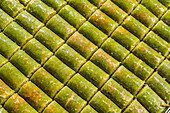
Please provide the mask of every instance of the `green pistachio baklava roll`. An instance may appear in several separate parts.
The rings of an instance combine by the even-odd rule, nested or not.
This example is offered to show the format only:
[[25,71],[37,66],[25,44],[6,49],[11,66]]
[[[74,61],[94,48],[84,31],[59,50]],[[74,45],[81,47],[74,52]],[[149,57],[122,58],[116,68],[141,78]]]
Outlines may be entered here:
[[83,57],[77,52],[69,46],[66,44],[65,44],[59,48],[56,52],[55,55],[62,61],[67,65],[73,69],[73,70],[78,71],[79,68],[85,63],[86,59]]
[[158,20],[158,18],[145,7],[144,6],[140,4],[141,5],[136,6],[138,7],[136,8],[135,9],[132,13],[132,17],[133,16],[146,26],[146,27],[151,28]]
[[9,0],[2,0],[1,5],[0,5],[2,9],[6,12],[12,17],[14,17],[22,11],[24,7],[18,0],[11,0],[13,1]]
[[155,15],[158,17],[159,17],[168,9],[166,7],[157,0],[142,0],[141,4],[143,5]]
[[58,14],[54,16],[46,23],[48,24],[46,24],[49,29],[50,29],[63,39],[65,40],[69,39],[67,38],[72,35],[76,30],[75,28],[68,23],[62,18],[58,15]]
[[129,16],[129,18],[128,16],[122,24],[122,26],[130,32],[141,40],[144,36],[149,30],[145,25],[141,23],[133,17],[131,16]]
[[69,2],[68,2],[70,6],[71,6],[79,12],[81,13],[79,14],[81,14],[86,18],[87,18],[98,8],[96,7],[87,0],[69,0]]
[[18,93],[20,95],[39,112],[41,112],[48,103],[52,101],[52,99],[48,96],[38,87],[30,81],[26,83],[20,88],[20,89]]
[[100,46],[102,43],[107,37],[107,35],[105,34],[97,28],[92,24],[91,23],[87,21],[88,22],[86,22],[80,27],[78,31],[82,34],[88,39],[95,44],[95,45]]
[[10,39],[2,33],[0,33],[0,46],[1,44],[0,51],[0,55],[1,53],[4,57],[9,58],[17,51],[20,47]]
[[131,50],[139,43],[139,39],[127,30],[121,26],[120,26],[113,32],[111,37],[116,41],[126,48],[126,49]]
[[67,86],[71,88],[75,93],[81,96],[84,100],[89,101],[87,100],[91,99],[92,96],[97,92],[97,88],[91,83],[82,76],[79,74],[75,74],[77,75],[74,75],[68,83]]
[[98,49],[93,55],[90,60],[95,64],[98,66],[110,75],[117,69],[120,63],[111,56],[105,52],[101,49]]
[[130,52],[125,48],[117,42],[111,38],[109,38],[102,44],[101,48],[110,55],[114,58],[119,61],[122,61]]
[[33,35],[41,28],[45,25],[42,23],[37,19],[29,13],[26,11],[24,11],[20,13],[16,18],[17,19],[15,19],[18,24],[19,24],[30,33]]
[[162,21],[160,21],[153,27],[153,31],[157,34],[162,38],[168,42],[169,44],[170,42],[170,36],[169,38],[170,34],[170,26],[169,26]]
[[29,33],[23,28],[15,22],[13,22],[7,26],[4,30],[4,34],[8,36],[9,38],[15,42],[20,46],[22,46],[29,40],[33,37],[30,33]]
[[135,75],[130,71],[123,66],[120,66],[113,75],[112,78],[115,80],[124,87],[130,92],[134,95],[138,93],[138,92],[142,87],[144,83],[144,81],[143,81]]
[[0,79],[0,104],[2,105],[14,92],[14,90],[13,90],[6,84]]
[[91,107],[92,106],[97,112],[104,113],[110,113],[108,112],[113,113],[120,113],[121,111],[121,109],[116,105],[108,98],[103,94],[99,91],[98,93],[94,95],[92,99],[91,99],[89,103]]
[[133,95],[125,89],[119,84],[117,82],[111,78],[110,80],[109,78],[109,82],[108,80],[101,89],[101,92],[104,94],[110,99],[117,105],[122,109],[126,107],[132,100],[133,99]]
[[137,100],[150,112],[155,112],[160,113],[165,112],[166,108],[167,107],[162,106],[166,104],[165,103],[150,87],[146,85],[139,93],[137,96]]
[[4,103],[4,108],[8,110],[6,111],[10,111],[12,113],[38,113],[34,108],[21,97],[16,93],[17,94],[15,94],[9,98],[5,104]]
[[82,16],[82,15],[69,5],[67,5],[61,9],[58,14],[64,19],[68,22],[73,26],[78,29],[82,24],[83,23],[86,21],[85,17]]
[[80,97],[74,92],[69,88],[67,86],[62,89],[61,90],[55,97],[55,100],[67,110],[71,113],[76,113],[80,112],[82,108],[86,105],[87,102]]
[[145,80],[153,73],[154,69],[153,69],[144,62],[137,57],[131,53],[131,54],[127,56],[127,58],[123,61],[123,65],[128,69],[131,71],[140,78],[140,79]]
[[32,58],[26,53],[22,50],[21,50],[17,52],[11,57],[10,62],[19,69],[22,73],[28,77],[30,77],[34,71],[38,69],[40,66],[40,64],[39,64]]
[[9,62],[8,63],[4,65],[4,66],[0,68],[0,77],[4,82],[8,84],[8,86],[10,86],[13,90],[17,91],[21,86],[21,85],[27,81],[28,81],[28,78],[27,78],[15,67]]
[[123,21],[123,20],[128,14],[125,12],[110,0],[107,0],[100,8],[100,10],[106,14],[119,24]]
[[81,34],[79,32],[75,32],[67,41],[67,44],[74,49],[84,57],[87,59],[96,51],[98,47],[91,42],[91,41],[86,38]]
[[43,64],[49,57],[53,55],[53,53],[42,44],[38,41],[35,39],[33,39],[31,40],[24,45],[23,50],[26,51],[27,55],[28,54],[38,62],[38,63]]
[[167,56],[170,51],[170,44],[163,39],[153,32],[151,32],[153,31],[149,32],[143,40],[143,41],[155,50],[160,53],[164,56]]
[[36,39],[44,45],[50,50],[53,52],[55,52],[64,42],[64,40],[62,39],[56,34],[46,27],[44,27],[38,31],[35,36]]
[[0,10],[0,31],[4,29],[13,19],[5,12],[1,9]]
[[50,50],[53,52],[57,50],[64,42],[64,40],[62,39],[56,34],[46,27],[44,27],[38,31],[35,36],[36,39],[44,45]]
[[64,84],[76,73],[70,68],[66,65],[60,60],[56,57],[54,56],[53,56],[44,64],[44,68],[56,78],[61,82]]
[[169,93],[170,89],[170,84],[165,81],[165,79],[160,76],[156,71],[147,81],[146,83],[161,97],[168,103],[170,102],[170,91]]
[[166,78],[167,81],[170,82],[170,61],[166,59],[167,60],[164,60],[158,68],[157,70],[160,75],[165,78]]
[[37,70],[33,75],[30,80],[34,83],[39,87],[47,94],[52,98],[53,98],[58,91],[63,87],[63,85],[59,80],[54,77],[48,72],[43,68],[41,68]]
[[52,16],[56,14],[56,11],[52,8],[47,5],[40,0],[32,0],[27,4],[26,9],[26,10],[38,19],[44,23],[46,23]]
[[79,73],[93,84],[97,87],[99,88],[108,80],[109,76],[107,73],[106,73],[101,69],[91,62],[89,60],[86,64],[81,67]]
[[133,54],[134,54],[139,58],[145,62],[150,66],[155,69],[162,61],[164,58],[163,56],[153,49],[146,44],[147,43],[142,42],[141,43],[137,45],[135,49],[133,50]]
[[110,35],[115,28],[116,28],[118,24],[108,16],[106,14],[99,10],[96,11],[90,16],[89,21],[99,29],[103,32],[108,35]]

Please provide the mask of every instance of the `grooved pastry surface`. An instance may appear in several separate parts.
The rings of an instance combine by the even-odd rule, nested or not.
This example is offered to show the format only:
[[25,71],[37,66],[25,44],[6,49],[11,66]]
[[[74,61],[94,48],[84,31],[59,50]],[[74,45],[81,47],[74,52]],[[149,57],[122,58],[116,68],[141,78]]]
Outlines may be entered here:
[[170,15],[170,0],[0,0],[0,113],[99,113],[164,113],[170,106]]

